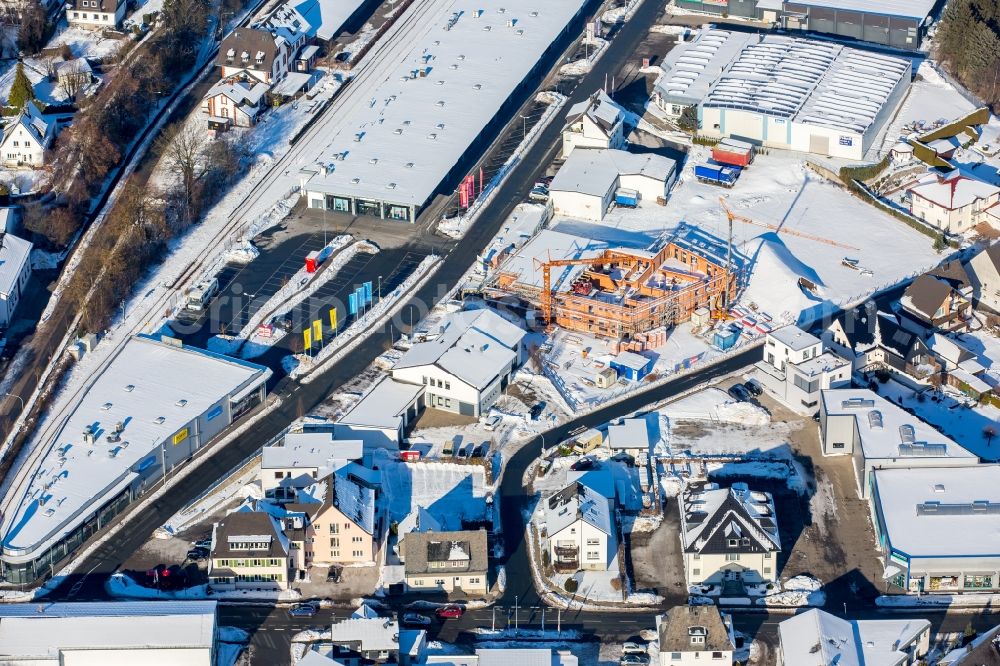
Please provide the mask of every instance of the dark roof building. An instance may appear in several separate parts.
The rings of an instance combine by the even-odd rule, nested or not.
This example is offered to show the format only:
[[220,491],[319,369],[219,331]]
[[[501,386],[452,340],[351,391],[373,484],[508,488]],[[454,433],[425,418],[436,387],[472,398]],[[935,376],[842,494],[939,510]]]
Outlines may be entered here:
[[663,615],[657,617],[657,626],[660,652],[672,654],[697,652],[728,653],[715,658],[730,658],[726,663],[731,663],[731,654],[734,649],[731,627],[715,605],[704,605],[702,606],[677,606],[672,608]]
[[449,572],[459,572],[463,573],[477,572],[485,574],[488,569],[487,533],[484,529],[473,531],[435,532],[413,532],[407,535],[404,543],[405,569],[407,575],[436,574],[447,568]]
[[684,552],[702,555],[723,554],[733,552],[732,540],[737,538],[739,553],[779,552],[781,548],[773,501],[769,493],[749,490],[746,484],[736,483],[730,488],[718,488],[708,489],[696,486],[686,491],[682,498],[681,517],[682,521],[681,538]]
[[239,28],[226,37],[220,47],[216,62],[217,66],[270,72],[278,52],[277,46],[274,36],[266,30],[251,28]]
[[273,518],[267,513],[256,511],[237,511],[228,515],[215,526],[212,554],[212,559],[227,558],[245,558],[251,554],[255,557],[266,558],[286,557],[288,553],[287,541]]

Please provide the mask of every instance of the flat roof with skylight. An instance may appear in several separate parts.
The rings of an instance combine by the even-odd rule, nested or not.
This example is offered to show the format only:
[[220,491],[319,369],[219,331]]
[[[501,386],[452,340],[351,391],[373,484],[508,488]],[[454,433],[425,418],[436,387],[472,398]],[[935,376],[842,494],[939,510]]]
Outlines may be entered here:
[[145,335],[131,338],[103,371],[96,375],[62,425],[48,439],[34,444],[43,454],[23,492],[13,493],[5,501],[1,528],[4,555],[35,551],[71,531],[87,517],[141,476],[143,470],[158,464],[162,445],[184,433],[179,443],[189,438],[188,428],[193,421],[218,409],[219,417],[228,413],[225,402],[260,388],[271,374],[269,369],[195,348],[181,347]]
[[419,207],[429,199],[444,178],[553,43],[582,7],[581,0],[551,0],[542,4],[531,0],[507,0],[470,4],[457,0],[441,9],[440,18],[427,32],[412,37],[412,48],[393,73],[371,92],[370,102],[356,107],[329,145],[320,164],[305,170],[316,172],[302,187],[307,192]]

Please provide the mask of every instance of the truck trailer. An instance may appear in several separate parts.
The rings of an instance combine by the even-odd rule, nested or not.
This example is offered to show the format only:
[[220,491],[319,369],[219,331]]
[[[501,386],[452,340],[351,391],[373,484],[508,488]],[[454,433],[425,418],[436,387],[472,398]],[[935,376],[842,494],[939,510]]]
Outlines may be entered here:
[[725,138],[712,148],[712,159],[720,164],[743,168],[747,167],[753,159],[755,150],[755,146],[749,143],[728,138]]

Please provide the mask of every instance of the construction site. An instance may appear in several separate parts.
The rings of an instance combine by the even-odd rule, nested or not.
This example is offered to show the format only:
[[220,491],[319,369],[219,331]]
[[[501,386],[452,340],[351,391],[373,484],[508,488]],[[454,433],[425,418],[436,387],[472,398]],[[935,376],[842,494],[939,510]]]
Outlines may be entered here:
[[732,268],[725,249],[717,244],[697,244],[678,235],[647,250],[618,247],[602,247],[587,239],[546,229],[528,242],[496,272],[488,290],[495,296],[518,298],[535,308],[542,324],[619,340],[628,340],[659,329],[667,329],[688,320],[697,309],[706,308],[720,316],[736,296],[740,270]]

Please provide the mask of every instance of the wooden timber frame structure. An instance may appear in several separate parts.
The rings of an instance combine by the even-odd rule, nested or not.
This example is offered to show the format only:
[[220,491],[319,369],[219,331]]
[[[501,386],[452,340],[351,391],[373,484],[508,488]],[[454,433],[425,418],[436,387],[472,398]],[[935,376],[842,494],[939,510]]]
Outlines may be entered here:
[[[542,288],[520,288],[514,276],[502,276],[496,283],[500,290],[516,295],[538,305],[544,324],[615,339],[622,339],[660,327],[670,327],[688,320],[698,307],[716,308],[735,299],[739,273],[728,270],[725,264],[708,258],[693,248],[669,242],[654,252],[621,248],[605,250],[597,256],[588,258],[549,260],[534,260],[542,272]],[[570,285],[552,285],[552,267],[586,266]]]

